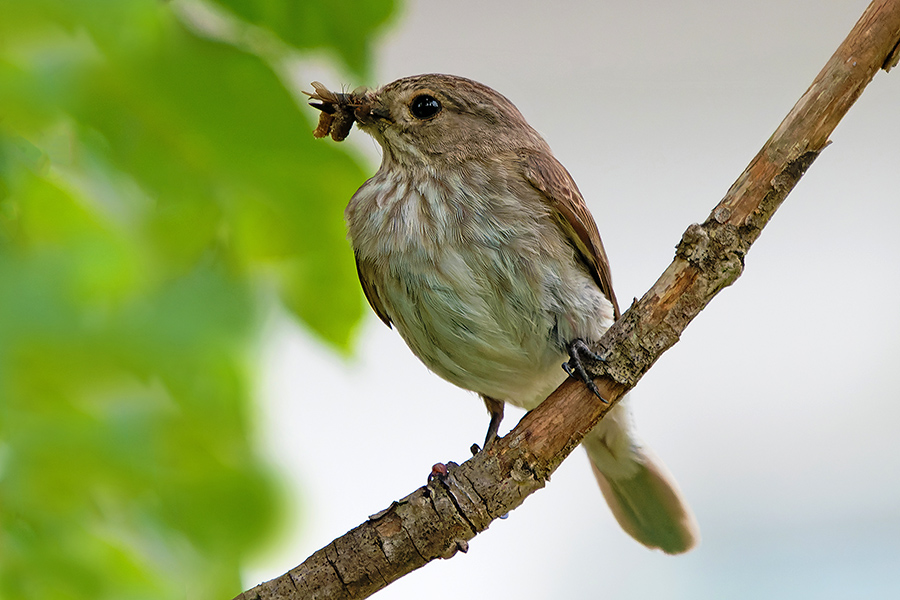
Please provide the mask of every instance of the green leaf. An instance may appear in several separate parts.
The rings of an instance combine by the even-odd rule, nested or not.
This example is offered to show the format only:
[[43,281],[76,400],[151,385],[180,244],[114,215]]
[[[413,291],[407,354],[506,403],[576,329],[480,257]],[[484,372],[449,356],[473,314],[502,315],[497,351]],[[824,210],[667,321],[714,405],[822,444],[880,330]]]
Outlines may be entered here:
[[[159,205],[149,231],[160,249],[177,263],[190,264],[213,242],[226,243],[234,261],[243,268],[272,267],[285,278],[281,287],[288,292],[288,304],[304,322],[331,342],[345,347],[362,309],[354,265],[343,234],[342,207],[366,176],[360,166],[334,147],[316,141],[293,99],[263,60],[226,45],[197,38],[174,26],[160,52],[102,66],[83,82],[81,94],[72,96],[70,109],[83,124],[97,129],[109,145],[109,157],[155,196]],[[329,280],[296,278],[293,270],[276,268],[299,261],[324,261],[333,275]],[[295,289],[316,298],[317,304],[334,307],[327,315],[309,304],[292,302]]]
[[369,59],[373,39],[385,26],[396,8],[394,0],[373,0],[365,2],[349,0],[316,1],[278,0],[212,0],[217,4],[229,9],[235,14],[247,21],[266,28],[277,34],[281,39],[299,49],[329,49],[335,51],[350,69],[360,76],[368,75],[370,67]]
[[[155,0],[0,0],[0,433],[0,598],[141,598],[232,597],[240,590],[239,565],[272,531],[279,507],[271,475],[250,444],[250,354],[259,335],[264,288],[273,287],[302,322],[337,348],[347,351],[364,306],[342,218],[343,206],[367,175],[358,162],[336,145],[312,139],[310,114],[289,92],[266,60],[225,43],[199,37],[179,23],[168,3]],[[291,20],[303,13],[309,47],[330,47],[361,69],[374,31],[387,16],[385,4],[358,2],[358,8],[290,5]],[[253,21],[291,41],[289,22],[275,24],[278,2],[244,3],[244,10],[258,10]]]
[[236,563],[270,527],[275,506],[268,474],[248,448],[246,409],[247,383],[244,349],[251,340],[255,321],[249,289],[217,268],[199,266],[184,275],[150,284],[139,277],[142,260],[136,240],[89,208],[88,202],[51,177],[32,173],[24,160],[25,172],[20,172],[3,204],[14,205],[14,226],[0,258],[0,323],[0,452],[2,456],[0,535],[5,557],[0,567],[0,594],[4,597],[104,598],[133,597],[178,598],[189,583],[228,598],[238,589]]

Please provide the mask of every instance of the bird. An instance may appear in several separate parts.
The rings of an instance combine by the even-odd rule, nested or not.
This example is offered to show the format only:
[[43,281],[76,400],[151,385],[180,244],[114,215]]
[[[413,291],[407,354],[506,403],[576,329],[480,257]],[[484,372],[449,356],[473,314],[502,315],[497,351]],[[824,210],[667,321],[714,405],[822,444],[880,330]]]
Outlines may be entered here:
[[[580,378],[599,395],[580,363],[587,356],[594,356],[590,348],[620,316],[608,259],[595,221],[573,178],[511,101],[490,87],[464,77],[433,73],[401,78],[376,89],[358,88],[351,93],[333,93],[316,81],[310,103],[323,112],[315,136],[344,140],[353,124],[376,140],[383,151],[380,167],[353,195],[344,212],[362,290],[377,316],[400,334],[414,354],[434,373],[457,386],[480,395],[491,416],[485,446],[496,439],[506,402],[531,411],[571,375]],[[621,528],[644,546],[671,554],[687,552],[700,538],[696,520],[668,469],[636,436],[627,397],[614,406],[582,441],[602,494]]]

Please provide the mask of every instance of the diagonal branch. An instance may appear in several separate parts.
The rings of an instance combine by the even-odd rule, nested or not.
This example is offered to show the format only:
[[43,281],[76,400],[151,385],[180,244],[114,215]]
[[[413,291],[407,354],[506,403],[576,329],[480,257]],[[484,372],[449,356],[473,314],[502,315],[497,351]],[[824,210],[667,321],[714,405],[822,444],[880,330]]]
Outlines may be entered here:
[[290,572],[241,594],[236,600],[251,600],[364,598],[433,559],[451,557],[494,520],[519,506],[528,495],[541,488],[555,469],[617,400],[633,387],[661,355],[678,341],[680,334],[718,292],[741,276],[746,253],[792,188],[828,143],[830,134],[879,69],[895,67],[900,53],[900,0],[875,0],[766,144],[703,223],[689,226],[677,248],[675,258],[652,288],[622,316],[597,345],[606,362],[593,365],[598,387],[611,404],[605,406],[581,384],[568,379],[539,407],[526,415],[508,435],[460,466],[452,465],[447,476],[439,476],[320,550]]

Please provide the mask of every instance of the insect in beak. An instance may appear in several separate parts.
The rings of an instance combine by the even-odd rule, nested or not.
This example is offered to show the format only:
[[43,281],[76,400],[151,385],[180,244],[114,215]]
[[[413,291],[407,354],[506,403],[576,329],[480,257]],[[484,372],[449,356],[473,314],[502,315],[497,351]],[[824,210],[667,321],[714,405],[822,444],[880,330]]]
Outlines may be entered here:
[[309,105],[321,111],[317,128],[314,132],[315,137],[322,138],[330,135],[333,140],[342,141],[348,136],[354,122],[364,125],[372,124],[380,120],[391,120],[389,110],[380,105],[376,96],[364,87],[360,87],[349,93],[342,93],[332,92],[319,82],[311,82],[315,92],[303,92],[310,97]]

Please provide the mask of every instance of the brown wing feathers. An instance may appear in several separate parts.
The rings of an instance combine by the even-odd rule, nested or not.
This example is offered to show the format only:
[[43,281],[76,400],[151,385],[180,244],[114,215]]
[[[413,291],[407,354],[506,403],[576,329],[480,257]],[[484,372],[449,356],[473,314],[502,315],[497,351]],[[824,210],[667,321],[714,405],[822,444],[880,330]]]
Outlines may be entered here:
[[616,320],[621,315],[612,286],[610,267],[597,227],[574,181],[568,172],[561,164],[548,154],[527,152],[523,154],[525,177],[545,198],[564,233],[577,250],[588,267],[601,290],[613,304]]

